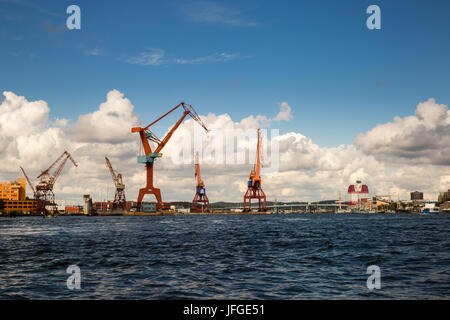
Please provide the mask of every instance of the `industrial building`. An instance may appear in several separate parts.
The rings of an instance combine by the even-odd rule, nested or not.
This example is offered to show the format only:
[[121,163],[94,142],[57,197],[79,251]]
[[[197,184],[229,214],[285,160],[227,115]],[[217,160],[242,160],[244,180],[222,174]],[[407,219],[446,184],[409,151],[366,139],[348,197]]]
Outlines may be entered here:
[[[97,211],[98,212],[104,211],[108,211],[113,210],[114,206],[113,203],[114,205],[113,201],[109,201],[107,202],[94,202],[93,205],[93,209]],[[134,208],[134,209],[137,208],[138,204],[136,201],[126,201],[125,206],[125,210],[129,211]]]
[[373,198],[373,207],[378,208],[376,209],[381,208],[388,207],[391,203],[391,201],[390,200],[386,200],[382,198],[376,196],[374,197]]
[[440,212],[443,213],[450,213],[450,189],[446,192],[442,192],[438,197],[438,201],[440,204]]
[[3,200],[4,208],[5,212],[12,211],[29,212],[33,212],[37,210],[37,201],[33,200]]
[[424,199],[423,192],[415,191],[410,193],[410,197],[411,201],[423,201]]
[[17,201],[22,200],[22,201],[26,199],[26,179],[24,178],[18,178],[17,181],[7,182],[0,183],[0,199],[5,200],[13,200]]
[[13,211],[28,212],[32,212],[36,210],[37,206],[37,202],[33,200],[26,200],[26,178],[18,178],[17,181],[7,182],[0,183],[0,198],[3,202],[4,206],[4,211],[8,212]]
[[442,192],[438,197],[438,202],[442,203],[450,201],[450,189],[446,192]]
[[69,215],[77,215],[82,213],[83,211],[83,206],[65,206],[65,213]]

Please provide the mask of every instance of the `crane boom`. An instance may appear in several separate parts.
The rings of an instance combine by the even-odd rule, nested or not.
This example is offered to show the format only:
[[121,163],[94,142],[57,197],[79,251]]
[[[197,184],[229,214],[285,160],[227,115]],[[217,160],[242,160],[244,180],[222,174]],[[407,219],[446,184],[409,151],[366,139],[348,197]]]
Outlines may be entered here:
[[150,127],[154,124],[158,122],[165,117],[175,110],[183,104],[183,102],[182,102],[176,106],[162,116],[157,119],[144,128],[144,130],[148,129]]
[[175,131],[186,117],[189,114],[186,110],[183,115],[169,131],[161,142],[155,150],[155,153],[159,153],[164,147],[170,139]]
[[258,134],[257,153],[257,157],[255,175],[255,179],[257,179],[261,180],[260,175],[261,162],[262,154],[262,145],[261,147],[262,141],[261,131],[262,130],[258,129]]
[[114,183],[117,188],[117,177],[113,169],[109,159],[106,156],[105,158],[107,166],[108,167]]
[[20,167],[20,168],[22,171],[27,181],[33,192],[34,197],[36,193],[36,192],[34,187],[31,182],[28,176],[23,168],[24,167]]
[[68,159],[70,159],[72,163],[73,163],[75,167],[78,167],[78,165],[74,160],[70,154],[66,151],[62,154],[66,156],[65,157],[60,164],[55,172],[51,178],[51,184],[53,185],[56,181],[65,165]]
[[[75,167],[79,166],[78,165],[67,151],[64,151],[62,155],[47,169],[42,172],[37,178],[42,178],[41,179],[37,186],[36,190],[52,190],[54,185],[56,181],[63,169],[68,159],[71,160]],[[52,175],[50,171],[58,162],[60,162],[55,172]]]
[[[176,106],[154,121],[145,127],[133,127],[130,132],[139,132],[145,155],[148,157],[153,153],[153,158],[159,157],[162,155],[157,155],[164,147],[168,142],[172,136],[175,131],[183,121],[186,117],[188,115],[194,120],[202,126],[207,133],[209,131],[206,126],[202,121],[197,113],[192,106],[182,102]],[[149,128],[177,109],[182,106],[184,108],[184,112],[180,119],[176,123],[169,131],[163,139],[163,140],[158,139],[155,134],[149,130]],[[148,140],[155,142],[157,145],[154,152],[153,152]],[[153,160],[148,159],[150,163]]]
[[42,173],[36,178],[40,178],[41,176],[48,175],[51,169],[60,161],[67,151],[65,151],[62,155],[57,158],[46,170],[42,171]]
[[254,164],[253,169],[250,174],[249,178],[252,182],[252,186],[255,186],[258,181],[260,186],[261,184],[261,180],[260,173],[261,169],[262,153],[262,140],[261,131],[262,130],[258,129],[257,134],[257,139],[258,139],[257,143],[257,147],[255,163]]

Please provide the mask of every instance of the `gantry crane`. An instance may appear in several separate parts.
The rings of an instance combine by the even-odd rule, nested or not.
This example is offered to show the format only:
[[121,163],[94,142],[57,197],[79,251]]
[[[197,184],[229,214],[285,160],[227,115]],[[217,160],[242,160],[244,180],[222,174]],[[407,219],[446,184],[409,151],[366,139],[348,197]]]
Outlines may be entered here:
[[[266,196],[263,191],[261,187],[262,181],[260,174],[262,157],[262,140],[261,131],[262,130],[258,129],[257,134],[258,137],[257,146],[256,158],[254,166],[250,174],[248,184],[248,188],[244,196],[244,212],[248,212],[251,211],[251,199],[258,199],[259,207],[259,211],[266,211]],[[248,206],[246,205],[248,200]],[[260,202],[263,200],[263,203]]]
[[209,202],[209,200],[206,194],[205,184],[201,178],[199,160],[198,154],[197,153],[195,160],[195,176],[197,180],[196,191],[196,193],[192,202],[192,208],[191,212],[201,212],[201,213],[210,211]]
[[[130,132],[138,132],[140,136],[141,141],[144,151],[144,155],[138,156],[137,161],[146,165],[146,187],[140,189],[137,201],[138,203],[138,209],[140,210],[144,195],[148,194],[152,194],[156,197],[157,203],[157,210],[161,210],[163,208],[163,204],[161,196],[160,189],[153,187],[153,165],[156,158],[162,157],[162,153],[160,153],[178,127],[188,115],[197,122],[208,132],[208,130],[192,106],[181,102],[181,103],[153,122],[144,128],[140,127],[133,127]],[[153,125],[178,108],[183,107],[184,111],[182,116],[169,131],[163,139],[161,140],[152,132],[148,129]],[[156,148],[153,151],[150,145],[149,140],[157,144]]]
[[111,165],[110,161],[106,156],[105,158],[107,167],[108,167],[112,177],[116,190],[114,200],[112,206],[113,209],[120,209],[125,210],[126,208],[125,185],[123,183],[122,179],[122,175],[123,174],[119,173],[116,174]]
[[[40,180],[36,187],[35,197],[38,203],[38,211],[41,213],[48,214],[51,212],[45,207],[50,207],[52,212],[57,212],[57,209],[55,201],[55,196],[53,192],[53,187],[63,168],[69,158],[76,168],[78,166],[70,154],[65,150],[62,155],[48,168],[41,173],[37,178],[40,178]],[[57,167],[53,174],[51,171],[51,170]],[[56,166],[59,162],[59,165],[56,167]]]

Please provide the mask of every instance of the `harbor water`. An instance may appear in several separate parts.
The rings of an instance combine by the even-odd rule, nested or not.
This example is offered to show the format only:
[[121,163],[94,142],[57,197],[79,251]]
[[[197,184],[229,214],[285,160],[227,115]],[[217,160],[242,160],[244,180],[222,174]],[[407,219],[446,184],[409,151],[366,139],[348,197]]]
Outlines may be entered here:
[[[48,219],[32,217],[0,218],[0,299],[450,299],[450,215],[368,214],[274,214],[270,215],[222,215],[107,217],[59,217]],[[366,283],[368,278],[367,267],[376,264],[380,269],[381,289],[368,290]],[[80,269],[81,289],[69,290],[67,284],[69,265],[77,265]]]

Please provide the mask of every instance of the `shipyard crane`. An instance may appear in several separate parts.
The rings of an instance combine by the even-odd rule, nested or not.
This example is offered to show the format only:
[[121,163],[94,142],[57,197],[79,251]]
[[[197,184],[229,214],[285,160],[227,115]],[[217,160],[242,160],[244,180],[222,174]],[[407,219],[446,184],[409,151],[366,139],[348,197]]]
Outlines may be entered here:
[[201,178],[199,160],[198,154],[197,153],[195,160],[195,176],[197,180],[196,191],[196,193],[192,202],[192,208],[191,212],[201,212],[201,213],[210,211],[209,202],[209,200],[206,194],[205,184]]
[[[146,166],[146,187],[140,189],[137,201],[139,210],[141,205],[144,195],[149,194],[153,194],[156,198],[157,202],[156,206],[157,210],[161,210],[163,208],[163,204],[161,196],[160,189],[153,186],[153,169],[154,163],[157,158],[162,157],[161,151],[168,142],[177,128],[178,128],[183,121],[188,115],[197,122],[208,132],[208,130],[200,118],[191,105],[182,102],[144,128],[140,127],[132,127],[131,132],[135,133],[135,132],[139,133],[141,141],[144,151],[144,155],[138,156],[136,161],[139,163],[144,163]],[[161,141],[149,128],[156,123],[180,107],[183,107],[184,111],[181,117],[169,131]],[[150,140],[156,144],[156,147],[153,151],[149,142]]]
[[21,171],[23,172],[24,176],[26,179],[33,192],[33,197],[36,198],[36,191],[30,180],[28,176],[23,168],[24,167],[20,167]]
[[108,167],[112,177],[116,190],[114,200],[112,205],[113,209],[121,209],[125,210],[126,208],[125,186],[123,183],[122,178],[122,174],[120,173],[115,173],[109,159],[105,157],[107,167]]
[[[53,187],[57,179],[61,173],[68,159],[70,159],[76,168],[78,165],[67,151],[64,151],[62,155],[45,170],[41,172],[41,174],[36,178],[40,178],[40,180],[36,187],[35,197],[38,202],[38,211],[41,213],[48,214],[49,212],[45,206],[49,206],[55,213],[57,210],[55,200],[55,196],[53,192]],[[55,169],[53,173],[52,172],[53,169]]]
[[[261,187],[262,181],[260,174],[262,158],[262,140],[261,131],[259,128],[257,131],[258,140],[257,143],[256,158],[255,163],[249,177],[248,184],[248,188],[244,196],[244,212],[248,212],[251,211],[251,203],[252,199],[258,199],[259,207],[258,211],[266,211],[266,196],[263,191]],[[248,200],[248,206],[246,205]]]

